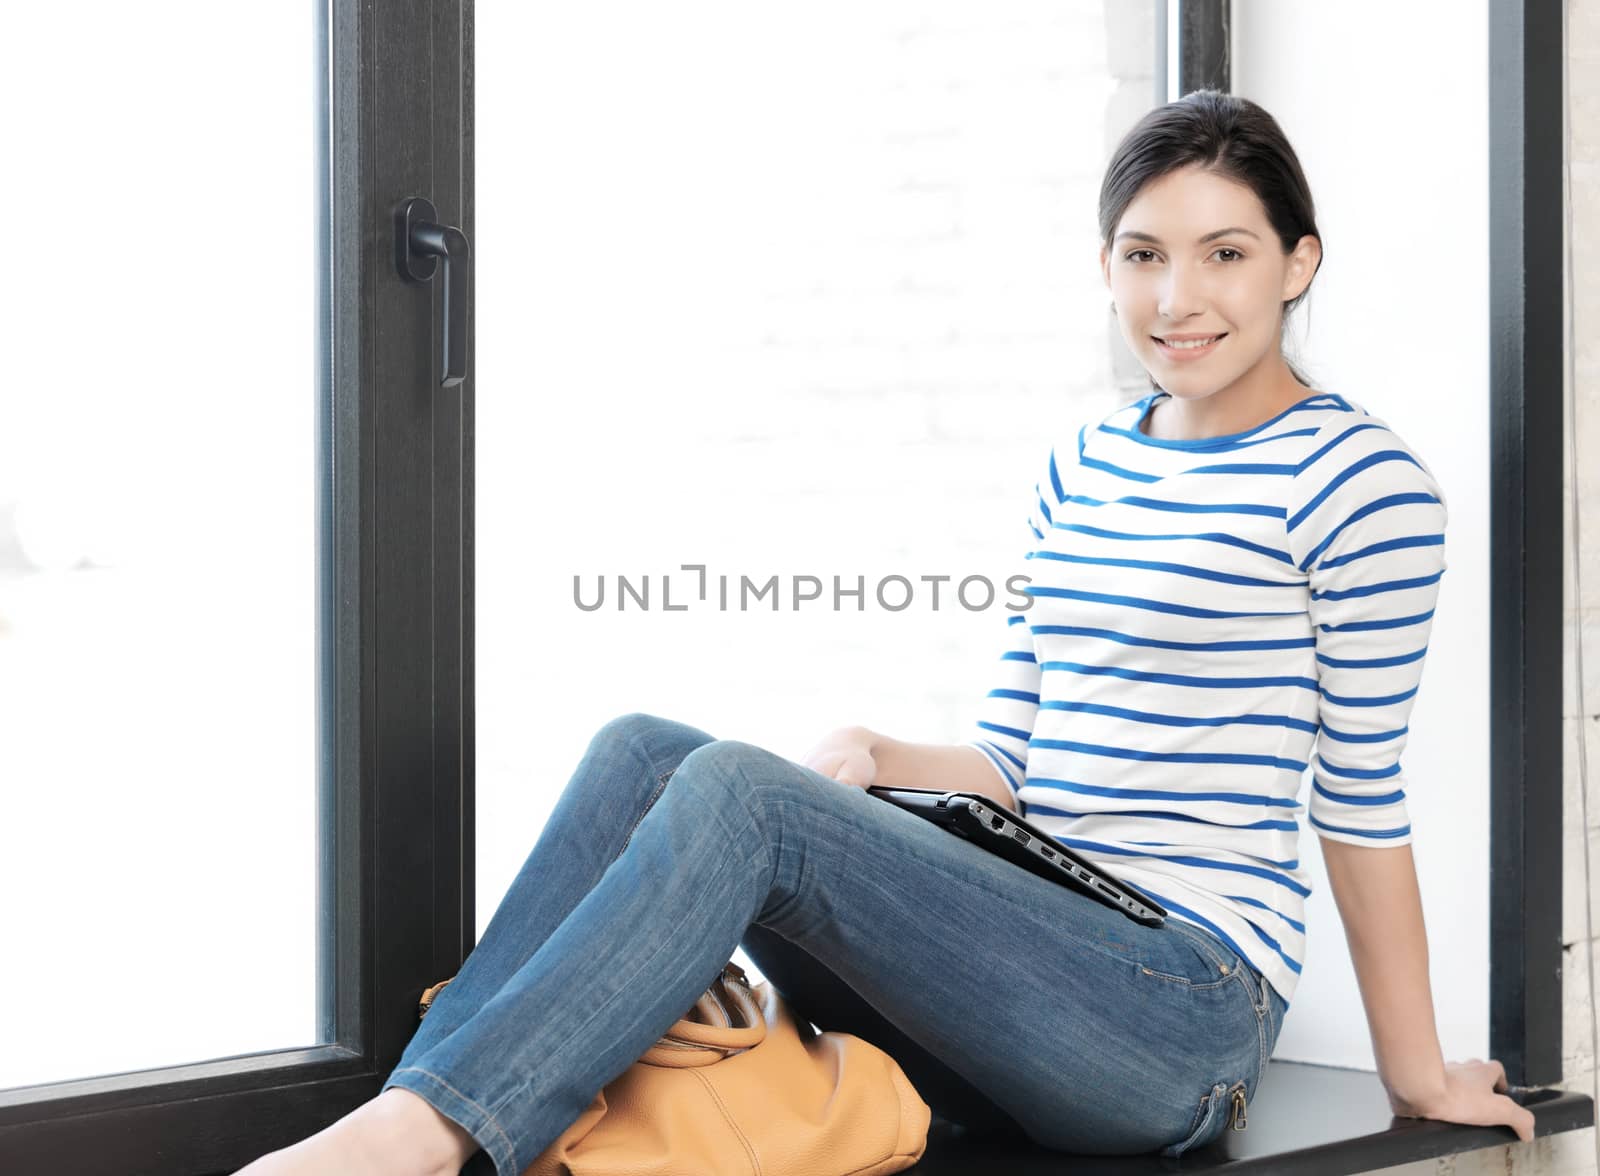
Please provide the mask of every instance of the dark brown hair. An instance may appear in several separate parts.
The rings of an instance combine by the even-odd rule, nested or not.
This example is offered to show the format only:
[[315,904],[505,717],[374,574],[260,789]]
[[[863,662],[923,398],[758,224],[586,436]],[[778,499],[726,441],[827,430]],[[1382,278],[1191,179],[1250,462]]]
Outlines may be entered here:
[[[1249,188],[1258,197],[1286,255],[1308,234],[1322,240],[1316,226],[1313,200],[1298,158],[1278,123],[1264,108],[1244,97],[1202,88],[1148,112],[1121,140],[1107,165],[1099,197],[1099,231],[1107,250],[1125,210],[1147,184],[1175,170],[1198,164],[1214,174]],[[1310,284],[1283,307],[1285,319],[1310,291]],[[1311,386],[1313,382],[1285,357],[1289,370],[1301,383]],[[1160,389],[1152,376],[1151,388]]]

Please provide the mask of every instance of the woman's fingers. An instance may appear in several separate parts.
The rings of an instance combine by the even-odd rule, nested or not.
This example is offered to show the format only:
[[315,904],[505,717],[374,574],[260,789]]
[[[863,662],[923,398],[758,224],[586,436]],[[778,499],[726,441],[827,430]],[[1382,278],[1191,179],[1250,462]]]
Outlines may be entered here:
[[864,788],[870,785],[875,775],[875,764],[866,752],[854,750],[829,750],[808,756],[801,765],[848,785]]
[[1534,1115],[1525,1108],[1518,1106],[1518,1112],[1517,1121],[1512,1124],[1522,1142],[1530,1142],[1534,1140],[1536,1129],[1536,1121]]
[[1487,1126],[1504,1125],[1511,1127],[1521,1141],[1530,1142],[1534,1139],[1536,1122],[1533,1113],[1502,1090],[1510,1090],[1503,1065],[1493,1058],[1487,1061],[1475,1058],[1463,1062],[1446,1064],[1446,1086],[1436,1104],[1407,1108],[1405,1113],[1413,1117],[1428,1118],[1467,1125]]
[[[1494,1094],[1497,1106],[1506,1117],[1504,1121],[1514,1129],[1523,1142],[1529,1142],[1534,1138],[1535,1118],[1532,1112],[1505,1093]],[[1489,1059],[1486,1065],[1491,1078],[1491,1092],[1503,1092],[1510,1089],[1503,1065],[1498,1059]]]
[[833,777],[843,783],[860,788],[868,787],[875,777],[875,763],[870,755],[863,750],[852,750],[845,754]]
[[1533,1113],[1505,1093],[1499,1093],[1509,1088],[1503,1064],[1495,1059],[1482,1060],[1475,1058],[1469,1060],[1473,1078],[1472,1105],[1468,1110],[1470,1120],[1483,1125],[1508,1125],[1515,1131],[1521,1141],[1528,1142],[1534,1138],[1535,1120]]
[[1497,1103],[1505,1117],[1502,1121],[1513,1128],[1522,1142],[1533,1141],[1535,1129],[1535,1119],[1532,1112],[1506,1095],[1500,1094],[1495,1096]]
[[868,748],[873,734],[862,728],[844,728],[830,733],[810,749],[800,762],[802,766],[849,785],[864,788],[872,784],[876,774],[876,764]]

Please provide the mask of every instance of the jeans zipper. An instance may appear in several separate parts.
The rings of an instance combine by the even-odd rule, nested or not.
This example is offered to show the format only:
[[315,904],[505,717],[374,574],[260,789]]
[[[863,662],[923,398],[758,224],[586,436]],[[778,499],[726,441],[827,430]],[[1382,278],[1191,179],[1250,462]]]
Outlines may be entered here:
[[1233,1119],[1230,1127],[1237,1132],[1247,1129],[1245,1083],[1241,1080],[1230,1089]]

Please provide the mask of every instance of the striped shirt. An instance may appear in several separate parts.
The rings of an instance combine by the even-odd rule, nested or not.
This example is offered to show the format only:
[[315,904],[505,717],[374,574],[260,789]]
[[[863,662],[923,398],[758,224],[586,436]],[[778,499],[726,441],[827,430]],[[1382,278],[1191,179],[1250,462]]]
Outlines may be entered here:
[[[1367,846],[1404,846],[1412,840],[1401,764],[1445,561],[1446,497],[1428,469],[1384,421],[1337,394],[1317,393],[1244,432],[1196,440],[1157,440],[1138,428],[1151,404],[1169,394],[1156,391],[1054,441],[1030,497],[1026,610],[1006,615],[1003,651],[967,742],[987,754],[1028,821],[1150,895],[1172,915],[1217,934],[1259,970],[1286,1001],[1292,1000],[1305,952],[1304,906],[1311,878],[1297,856],[1301,815],[1325,839]],[[1309,808],[1298,799],[1309,766]]]

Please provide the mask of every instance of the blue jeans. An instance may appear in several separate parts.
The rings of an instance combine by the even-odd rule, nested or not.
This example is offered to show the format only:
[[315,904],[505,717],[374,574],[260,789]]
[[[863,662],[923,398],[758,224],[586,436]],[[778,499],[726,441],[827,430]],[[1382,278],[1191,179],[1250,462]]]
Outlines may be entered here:
[[1287,1006],[1256,971],[1209,932],[1173,918],[1151,929],[877,798],[748,742],[721,740],[684,723],[635,712],[610,720],[595,734],[534,848],[456,978],[438,995],[384,1086],[410,1089],[473,1135],[500,1176],[516,1176],[698,999],[739,946],[800,1016],[821,1028],[857,1034],[894,1056],[937,1116],[979,1132],[1015,1132],[1046,1148],[1094,1154],[1179,1153],[1217,1140],[1233,1119],[1230,1092],[1238,1082],[1252,1098],[1277,1038]]

